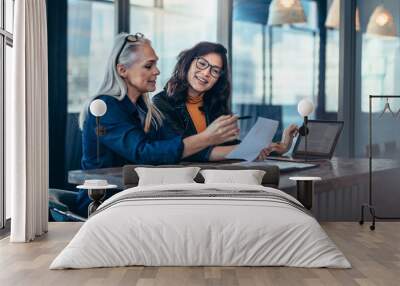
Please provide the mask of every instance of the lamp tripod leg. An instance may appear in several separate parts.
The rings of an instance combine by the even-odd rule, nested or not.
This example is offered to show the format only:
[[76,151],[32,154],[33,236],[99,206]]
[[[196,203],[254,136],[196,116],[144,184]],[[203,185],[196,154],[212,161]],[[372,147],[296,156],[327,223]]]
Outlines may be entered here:
[[362,205],[361,206],[361,218],[359,222],[360,225],[363,225],[364,223],[364,207],[366,206]]
[[370,230],[375,230],[375,224],[376,218],[375,211],[374,207],[370,206],[370,211],[372,218],[372,225],[370,226]]

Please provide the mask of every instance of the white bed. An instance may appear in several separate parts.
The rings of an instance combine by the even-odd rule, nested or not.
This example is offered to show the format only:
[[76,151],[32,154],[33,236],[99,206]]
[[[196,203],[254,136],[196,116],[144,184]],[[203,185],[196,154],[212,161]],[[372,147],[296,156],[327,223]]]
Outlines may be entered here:
[[102,204],[96,213],[86,222],[68,245],[51,264],[49,269],[107,267],[135,265],[158,266],[279,266],[350,268],[350,263],[330,239],[315,219],[302,208],[300,203],[292,197],[276,189],[253,185],[225,184],[201,184],[193,183],[158,186],[145,186],[128,189],[112,197]]

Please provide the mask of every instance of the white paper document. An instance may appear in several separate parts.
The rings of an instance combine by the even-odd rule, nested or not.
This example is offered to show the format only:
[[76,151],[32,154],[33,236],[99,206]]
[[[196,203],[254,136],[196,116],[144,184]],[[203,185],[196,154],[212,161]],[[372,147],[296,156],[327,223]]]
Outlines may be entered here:
[[258,117],[257,121],[239,145],[227,155],[226,159],[243,159],[247,161],[254,161],[257,157],[262,149],[270,145],[275,134],[279,123],[278,121],[265,118],[261,117]]

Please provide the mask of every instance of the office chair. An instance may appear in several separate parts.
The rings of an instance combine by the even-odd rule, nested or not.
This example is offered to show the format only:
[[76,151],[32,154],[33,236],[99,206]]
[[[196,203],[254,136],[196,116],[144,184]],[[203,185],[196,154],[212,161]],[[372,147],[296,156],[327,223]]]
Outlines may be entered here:
[[87,220],[86,218],[79,215],[75,213],[71,210],[70,206],[73,206],[76,202],[77,196],[77,192],[58,189],[49,189],[49,218],[53,220],[53,221],[64,222],[72,221],[77,222],[83,222]]

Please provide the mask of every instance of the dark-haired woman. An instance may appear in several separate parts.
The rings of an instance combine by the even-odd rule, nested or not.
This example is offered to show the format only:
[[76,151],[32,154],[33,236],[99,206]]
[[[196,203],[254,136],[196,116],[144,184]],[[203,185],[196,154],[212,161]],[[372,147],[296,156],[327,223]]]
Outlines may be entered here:
[[[163,91],[153,97],[153,101],[156,106],[163,114],[175,131],[184,137],[192,136],[205,130],[209,124],[210,124],[220,116],[230,114],[229,103],[231,92],[227,56],[227,51],[223,45],[217,43],[205,42],[200,42],[193,47],[180,53],[178,57],[178,61],[172,75]],[[227,154],[232,151],[235,146],[239,141],[235,140],[219,146],[211,146],[192,156],[185,159],[199,162],[205,158],[211,161],[224,159]],[[296,125],[292,125],[284,131],[283,139],[281,143],[274,143],[263,150],[260,154],[259,159],[263,159],[270,153],[274,151],[278,153],[285,153],[290,147],[293,137],[297,131]]]

